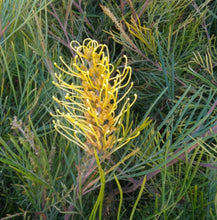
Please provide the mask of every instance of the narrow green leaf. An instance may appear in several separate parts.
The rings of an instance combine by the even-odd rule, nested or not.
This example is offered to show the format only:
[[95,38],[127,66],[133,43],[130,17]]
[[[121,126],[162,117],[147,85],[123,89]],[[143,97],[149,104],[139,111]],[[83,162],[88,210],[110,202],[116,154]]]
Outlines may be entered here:
[[146,176],[145,176],[142,183],[141,188],[135,203],[132,210],[130,217],[130,220],[133,220],[133,217],[137,206],[142,195],[146,181]]
[[118,208],[117,219],[118,220],[120,219],[121,205],[122,207],[123,199],[123,192],[120,184],[116,176],[114,174],[114,178],[118,186],[118,187],[120,194],[120,200]]

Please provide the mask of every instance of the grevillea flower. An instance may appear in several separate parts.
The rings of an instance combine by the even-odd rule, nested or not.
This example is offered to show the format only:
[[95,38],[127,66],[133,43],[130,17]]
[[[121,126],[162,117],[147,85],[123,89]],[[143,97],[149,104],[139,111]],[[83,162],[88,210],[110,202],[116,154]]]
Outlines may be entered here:
[[[140,130],[149,124],[148,119],[143,122],[142,127],[138,128],[132,132],[130,129],[123,124],[124,117],[136,100],[136,93],[132,102],[127,96],[133,85],[132,81],[130,84],[131,76],[131,67],[127,66],[127,58],[125,55],[125,65],[122,72],[117,69],[114,75],[114,66],[110,63],[108,47],[103,44],[98,44],[95,40],[85,39],[82,45],[75,41],[71,41],[71,47],[77,54],[74,59],[72,65],[67,65],[65,61],[60,57],[64,67],[59,67],[55,62],[55,66],[64,74],[55,74],[57,81],[53,83],[64,92],[65,96],[64,101],[54,97],[52,98],[62,106],[64,106],[65,112],[57,111],[57,115],[52,115],[58,119],[53,122],[57,130],[71,141],[79,146],[90,154],[93,154],[94,148],[103,153],[116,150],[123,146],[132,139],[139,135]],[[117,115],[117,107],[121,104],[121,108]],[[125,89],[123,95],[118,94]],[[61,119],[66,119],[64,124]]]

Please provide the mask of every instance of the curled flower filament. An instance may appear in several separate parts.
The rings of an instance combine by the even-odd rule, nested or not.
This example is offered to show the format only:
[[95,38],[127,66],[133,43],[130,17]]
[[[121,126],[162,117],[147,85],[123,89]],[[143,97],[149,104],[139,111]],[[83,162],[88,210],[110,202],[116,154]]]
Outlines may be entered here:
[[[82,45],[75,41],[71,41],[71,47],[77,54],[75,57],[71,66],[67,65],[64,60],[60,57],[64,67],[59,67],[56,63],[55,65],[61,72],[63,74],[56,74],[57,81],[53,83],[65,93],[65,100],[60,100],[54,96],[54,100],[59,104],[64,107],[66,113],[61,112],[58,110],[54,116],[59,120],[54,121],[55,127],[58,131],[90,154],[93,154],[95,148],[100,152],[107,152],[114,147],[117,142],[121,142],[121,146],[138,135],[139,131],[126,138],[125,131],[129,131],[129,129],[124,129],[124,125],[122,124],[123,116],[130,108],[136,100],[137,96],[135,95],[132,102],[126,97],[129,93],[133,85],[130,81],[132,72],[131,67],[127,66],[127,57],[124,55],[125,63],[122,73],[118,69],[116,74],[113,77],[114,67],[110,62],[108,47],[103,44],[99,44],[95,40],[87,39],[84,40]],[[117,132],[121,127],[123,138],[116,138]],[[120,96],[119,91],[124,88],[126,88],[124,95]],[[120,103],[122,107],[118,115],[117,113],[117,108]],[[60,118],[66,119],[67,125],[61,122]]]

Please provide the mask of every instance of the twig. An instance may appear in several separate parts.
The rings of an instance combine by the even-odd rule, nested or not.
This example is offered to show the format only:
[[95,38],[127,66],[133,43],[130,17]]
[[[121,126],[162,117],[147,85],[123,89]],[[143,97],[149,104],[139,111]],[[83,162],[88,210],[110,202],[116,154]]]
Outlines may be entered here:
[[[9,21],[3,29],[2,28],[0,25],[0,38],[1,38],[7,29],[10,24],[10,23]],[[0,24],[1,24],[1,23],[0,22]]]
[[[69,14],[68,10],[65,17],[64,25],[61,21],[53,5],[54,4],[50,4],[51,8],[52,8],[53,12],[48,11],[51,13],[49,14],[51,14],[55,17],[64,33],[64,34],[66,38],[67,42],[63,43],[64,42],[62,39],[61,43],[62,43],[68,47],[73,57],[75,57],[75,54],[70,45],[70,41],[67,30],[67,22]],[[71,7],[71,3],[74,1],[71,1],[70,5]],[[54,33],[53,35],[55,36]]]
[[134,20],[137,21],[137,17],[135,11],[133,7],[133,5],[131,1],[132,0],[128,0],[130,7],[131,8]]
[[[202,167],[204,167],[212,169],[217,169],[217,163],[200,163],[198,164]],[[195,161],[193,161],[193,164],[197,164],[197,162]]]
[[139,14],[138,17],[140,17],[143,13],[147,6],[151,1],[152,0],[146,0],[146,1],[142,7],[142,9]]

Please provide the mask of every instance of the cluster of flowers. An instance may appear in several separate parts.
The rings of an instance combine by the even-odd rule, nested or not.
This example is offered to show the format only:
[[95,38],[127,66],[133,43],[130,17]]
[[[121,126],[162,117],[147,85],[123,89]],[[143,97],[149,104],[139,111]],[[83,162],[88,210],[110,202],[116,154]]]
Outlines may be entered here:
[[[131,104],[129,98],[126,98],[134,83],[130,83],[131,77],[131,67],[127,66],[127,58],[125,55],[124,57],[126,61],[122,73],[118,70],[114,71],[114,67],[110,62],[108,47],[103,44],[99,44],[94,40],[88,38],[84,40],[82,45],[75,41],[71,41],[71,47],[77,53],[71,65],[67,65],[64,60],[60,57],[64,67],[59,67],[56,63],[55,65],[63,74],[56,74],[57,81],[53,83],[62,90],[64,91],[65,99],[63,100],[53,97],[55,101],[65,108],[65,112],[57,111],[57,115],[52,115],[58,119],[54,121],[56,129],[70,140],[75,143],[90,154],[93,154],[94,148],[103,153],[107,152],[114,147],[114,143],[121,142],[125,143],[139,134],[139,132],[128,138],[124,137],[116,139],[117,128],[123,127],[122,128],[124,132],[124,126],[122,123],[122,116],[134,103],[136,99],[136,94]],[[118,114],[115,113],[120,102],[122,107]],[[69,123],[67,125],[59,120],[59,117],[63,118]],[[120,96],[120,90],[126,87],[124,94]]]

